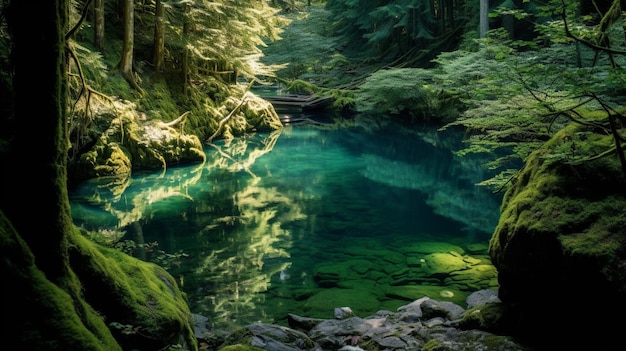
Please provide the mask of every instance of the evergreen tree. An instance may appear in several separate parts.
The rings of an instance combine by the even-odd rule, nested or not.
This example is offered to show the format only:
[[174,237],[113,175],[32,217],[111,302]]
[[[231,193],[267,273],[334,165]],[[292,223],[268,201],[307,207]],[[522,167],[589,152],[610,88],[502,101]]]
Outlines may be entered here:
[[142,91],[138,84],[133,70],[134,48],[134,0],[123,0],[122,22],[123,26],[123,44],[118,67],[124,77],[134,89],[140,92]]
[[459,40],[452,35],[469,20],[465,14],[466,1],[404,0],[381,0],[364,3],[352,0],[329,0],[325,6],[332,11],[336,32],[345,37],[349,50],[364,52],[363,47],[368,49],[364,54],[377,56],[383,60],[392,60],[400,58],[407,62],[435,46],[449,47],[445,42],[449,41],[453,42],[452,47],[457,45]]

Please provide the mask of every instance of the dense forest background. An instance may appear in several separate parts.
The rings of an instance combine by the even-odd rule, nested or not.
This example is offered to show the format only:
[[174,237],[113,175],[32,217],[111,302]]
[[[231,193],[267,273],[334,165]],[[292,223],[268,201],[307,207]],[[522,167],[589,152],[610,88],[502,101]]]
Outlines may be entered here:
[[[127,329],[113,336],[102,315],[119,320],[156,312],[150,303],[155,295],[133,288],[143,284],[146,290],[167,291],[172,298],[154,328],[184,337],[187,348],[197,349],[184,314],[188,313],[174,281],[163,270],[131,260],[109,250],[90,246],[72,225],[67,194],[68,165],[96,143],[89,133],[112,121],[100,119],[99,107],[115,101],[131,102],[138,114],[149,120],[172,121],[189,112],[184,131],[204,140],[214,135],[225,115],[241,103],[243,94],[255,84],[282,84],[287,91],[331,96],[340,118],[352,118],[355,112],[412,123],[430,123],[440,128],[465,128],[468,147],[461,152],[497,152],[503,156],[486,166],[501,169],[499,175],[482,183],[497,190],[507,186],[531,152],[542,147],[559,130],[572,123],[588,126],[588,131],[564,136],[560,144],[541,155],[545,161],[574,165],[609,156],[617,158],[626,174],[623,144],[626,36],[622,0],[503,0],[294,1],[259,1],[63,0],[30,2],[1,0],[0,9],[0,161],[9,168],[2,173],[0,211],[3,274],[12,288],[3,300],[3,336],[26,340],[35,348],[63,349],[69,344],[78,349],[120,349],[118,344],[128,342]],[[588,141],[596,135],[611,136],[602,151],[590,150]],[[24,192],[21,196],[37,199],[37,208],[9,197],[17,189]],[[16,313],[4,314],[11,304],[21,301]],[[144,284],[154,275],[154,284]]]
[[[334,108],[346,115],[355,112],[397,116],[411,123],[427,121],[445,127],[459,125],[469,130],[468,148],[463,152],[491,152],[500,148],[505,156],[487,166],[504,170],[495,178],[484,182],[497,188],[506,182],[519,168],[519,162],[570,120],[584,121],[592,111],[606,119],[623,105],[624,79],[624,35],[621,1],[478,1],[423,1],[409,0],[360,2],[345,0],[313,1],[88,1],[70,1],[68,36],[70,112],[69,120],[70,164],[93,145],[95,137],[88,134],[105,121],[98,118],[98,102],[105,104],[112,99],[132,102],[139,113],[149,119],[171,121],[186,112],[190,114],[184,130],[205,140],[216,132],[220,120],[237,106],[246,90],[254,86],[281,84],[292,93],[311,93],[333,97]],[[10,36],[6,36],[1,56],[5,67],[10,66]],[[575,156],[566,152],[553,157],[578,162]],[[3,141],[9,136],[10,128],[5,128]],[[9,80],[8,71],[3,71],[5,83]]]
[[[615,110],[623,104],[624,80],[623,70],[624,36],[621,1],[509,1],[424,1],[408,0],[359,2],[346,0],[310,1],[88,1],[70,1],[68,32],[70,114],[69,118],[70,158],[76,158],[94,144],[88,130],[98,127],[97,104],[115,99],[134,102],[136,110],[148,119],[170,121],[188,111],[190,118],[183,128],[203,140],[214,134],[221,119],[238,104],[246,89],[265,84],[284,84],[287,91],[332,96],[337,111],[377,113],[400,116],[410,122],[428,121],[442,125],[463,125],[472,135],[467,151],[511,150],[490,167],[500,167],[511,158],[522,159],[568,121],[581,119],[580,109],[602,113],[608,108]],[[10,67],[10,36],[5,33],[0,57],[4,67]],[[10,70],[3,70],[4,96],[10,95]],[[494,185],[509,177],[514,170],[505,170]],[[12,129],[3,128],[2,140],[9,138]],[[9,101],[2,105],[7,116],[11,106]]]

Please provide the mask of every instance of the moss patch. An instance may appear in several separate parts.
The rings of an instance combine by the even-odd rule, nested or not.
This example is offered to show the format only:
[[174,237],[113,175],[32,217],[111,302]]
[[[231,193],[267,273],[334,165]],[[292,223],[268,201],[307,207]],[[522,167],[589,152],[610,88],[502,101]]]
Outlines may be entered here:
[[46,279],[45,275],[35,266],[35,260],[30,250],[13,228],[1,211],[0,214],[0,252],[3,258],[0,268],[0,273],[5,281],[10,282],[3,293],[1,314],[3,333],[10,341],[19,341],[21,346],[29,349],[46,350],[66,349],[64,350],[122,350],[120,346],[112,336],[101,315],[88,305],[79,295],[79,285],[73,275],[68,275],[67,280],[58,285]]
[[378,311],[380,304],[377,298],[366,289],[351,289],[330,288],[321,291],[308,299],[304,306],[304,310],[307,316],[318,318],[333,318],[334,308],[341,307],[350,307],[357,316],[366,316],[374,313]]
[[73,245],[70,262],[75,269],[83,286],[86,300],[104,315],[121,343],[127,348],[146,348],[150,347],[161,348],[167,345],[179,344],[192,348],[197,348],[192,326],[192,317],[184,297],[173,278],[162,268],[154,264],[141,261],[115,250],[102,247],[75,233],[71,238]]

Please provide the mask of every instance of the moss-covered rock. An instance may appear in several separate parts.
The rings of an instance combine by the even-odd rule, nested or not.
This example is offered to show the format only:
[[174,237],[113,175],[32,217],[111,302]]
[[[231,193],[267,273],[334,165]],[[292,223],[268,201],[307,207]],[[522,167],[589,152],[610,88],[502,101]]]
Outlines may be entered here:
[[376,296],[367,289],[367,286],[359,289],[351,289],[331,288],[322,290],[307,300],[304,306],[304,310],[307,316],[320,318],[333,317],[334,307],[350,307],[357,315],[364,316],[372,314],[379,310],[380,303]]
[[509,334],[513,331],[511,326],[511,322],[507,319],[509,316],[506,305],[499,303],[489,303],[482,306],[473,307],[464,312],[462,319],[458,322],[458,327],[465,330],[476,329],[487,331],[496,334]]
[[299,331],[282,326],[270,324],[254,323],[247,326],[237,329],[228,336],[218,350],[220,351],[235,350],[250,351],[263,349],[266,350],[317,350],[316,345],[312,339],[304,333]]
[[86,133],[93,140],[80,150],[73,150],[76,159],[70,159],[69,165],[70,173],[70,178],[77,180],[99,177],[127,175],[134,169],[165,169],[171,165],[201,162],[205,160],[202,143],[196,135],[184,133],[184,125],[188,114],[183,114],[177,119],[168,123],[155,120],[148,120],[145,114],[137,112],[133,104],[116,101],[110,110],[103,109],[97,118],[110,122],[105,129],[102,122],[93,125],[92,129]]
[[[537,315],[555,315],[569,336],[580,332],[587,336],[591,331],[607,334],[608,326],[600,327],[605,318],[626,312],[626,214],[626,178],[615,153],[599,158],[594,157],[610,149],[613,142],[612,136],[589,132],[588,127],[573,124],[559,132],[542,148],[529,157],[523,170],[504,198],[500,221],[490,242],[490,256],[499,273],[500,300],[515,308],[520,327],[519,331],[540,338],[548,334],[552,337],[551,318],[536,319]],[[592,307],[584,308],[585,302],[602,301],[608,308]]]
[[1,300],[2,340],[17,349],[48,350],[92,350],[113,351],[122,349],[112,335],[100,314],[77,295],[81,288],[75,278],[69,276],[63,287],[47,279],[43,272],[35,264],[35,259],[27,245],[15,231],[2,212],[0,210],[0,253],[2,257],[0,271],[3,281],[3,295]]
[[230,345],[219,348],[219,351],[261,351],[265,349],[263,349],[246,345],[237,344],[235,345]]
[[[86,130],[72,131],[72,139],[80,142],[75,141],[70,153],[69,174],[71,182],[98,177],[128,175],[133,170],[152,170],[165,169],[172,165],[202,162],[206,159],[201,141],[219,137],[228,139],[250,133],[280,130],[283,126],[277,113],[269,102],[253,94],[249,93],[244,96],[243,102],[234,98],[228,99],[221,108],[210,109],[202,116],[192,116],[190,111],[169,122],[164,122],[156,118],[163,117],[154,111],[155,116],[149,116],[145,113],[137,111],[134,104],[123,101],[116,101],[106,105],[99,105],[95,110],[96,115]],[[225,120],[221,125],[217,120]]]
[[279,130],[283,128],[282,122],[270,102],[252,93],[246,93],[242,101],[235,101],[234,99],[225,105],[226,109],[222,109],[225,116],[229,116],[227,120],[224,116],[224,123],[218,129],[213,137],[220,137],[226,139],[231,139],[234,137],[256,132],[267,132],[275,130]]
[[70,235],[71,246],[70,251],[70,263],[81,283],[85,300],[104,317],[113,334],[124,349],[146,350],[161,349],[169,345],[177,345],[186,350],[197,350],[197,342],[192,328],[193,319],[184,296],[172,276],[159,266],[133,258],[117,250],[106,248],[96,244],[78,234]]
[[437,285],[406,285],[402,286],[396,286],[390,287],[387,291],[387,295],[389,298],[407,301],[413,301],[426,296],[430,298],[451,302],[464,306],[465,305],[465,301],[469,293],[465,291],[455,290]]

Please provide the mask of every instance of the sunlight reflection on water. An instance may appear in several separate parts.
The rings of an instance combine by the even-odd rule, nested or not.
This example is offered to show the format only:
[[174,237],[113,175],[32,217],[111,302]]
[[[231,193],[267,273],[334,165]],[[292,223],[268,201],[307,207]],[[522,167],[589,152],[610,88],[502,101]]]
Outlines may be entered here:
[[282,132],[262,133],[206,146],[205,164],[171,168],[164,172],[136,174],[126,180],[95,179],[87,181],[71,191],[72,214],[77,225],[109,235],[117,246],[138,257],[159,263],[178,279],[189,300],[192,311],[208,317],[214,327],[232,327],[258,321],[285,324],[287,312],[312,317],[332,317],[334,307],[349,306],[359,315],[365,316],[381,309],[394,309],[426,294],[439,294],[454,302],[463,301],[464,293],[496,286],[495,273],[486,252],[486,245],[498,219],[500,198],[474,185],[488,177],[481,165],[485,160],[455,157],[450,148],[459,144],[458,135],[451,139],[433,130],[409,131],[383,127],[371,133],[357,127],[323,129],[303,125],[286,127]]

